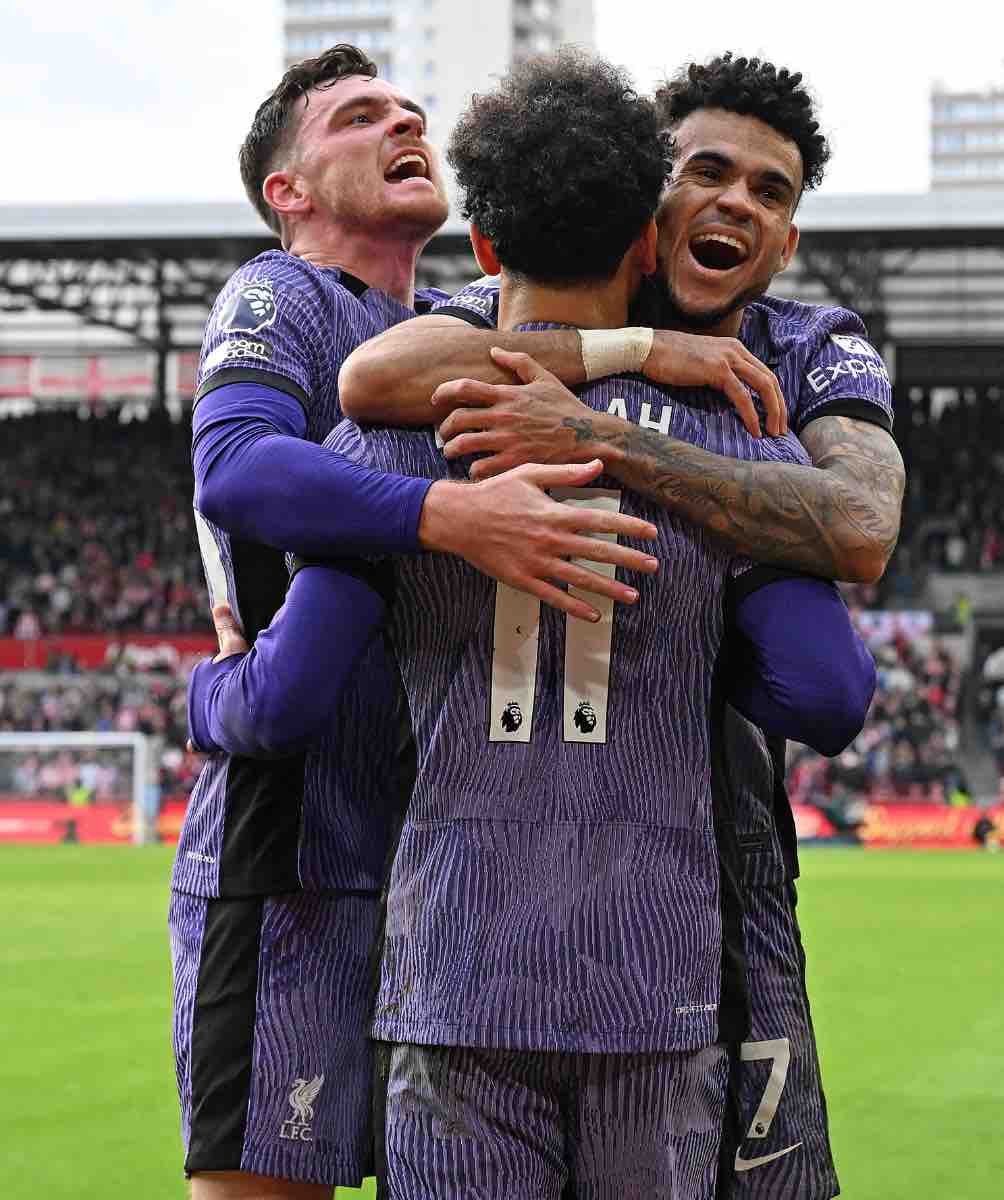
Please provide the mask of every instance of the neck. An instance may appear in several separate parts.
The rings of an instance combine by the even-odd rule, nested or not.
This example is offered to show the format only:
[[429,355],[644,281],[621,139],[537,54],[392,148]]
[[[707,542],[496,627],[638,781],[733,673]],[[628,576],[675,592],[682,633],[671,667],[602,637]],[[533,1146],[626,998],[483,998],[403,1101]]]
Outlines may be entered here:
[[296,231],[286,251],[319,267],[337,267],[359,278],[369,286],[384,291],[409,308],[414,306],[415,272],[417,259],[430,235],[405,234],[388,236],[385,231],[339,230],[325,238],[312,237],[304,231]]
[[621,270],[611,281],[558,287],[535,283],[523,277],[513,277],[503,267],[500,286],[499,330],[508,330],[532,322],[554,322],[587,329],[621,328],[626,324],[631,290],[625,272]]

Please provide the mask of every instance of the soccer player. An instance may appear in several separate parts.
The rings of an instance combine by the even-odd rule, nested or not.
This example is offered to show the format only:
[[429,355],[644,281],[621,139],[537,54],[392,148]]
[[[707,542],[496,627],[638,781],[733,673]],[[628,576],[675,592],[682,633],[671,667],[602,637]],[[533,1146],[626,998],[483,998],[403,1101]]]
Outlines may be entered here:
[[[752,381],[745,356],[752,351],[772,367],[781,383],[789,419],[811,456],[815,470],[772,463],[733,463],[607,415],[586,414],[552,378],[521,356],[488,353],[494,345],[528,351],[571,384],[604,370],[593,349],[567,333],[478,333],[447,315],[490,326],[497,306],[498,287],[472,286],[428,318],[406,324],[348,362],[343,375],[345,405],[354,415],[422,421],[435,385],[440,412],[459,402],[479,406],[445,420],[446,454],[484,453],[471,470],[478,478],[523,459],[546,461],[549,454],[598,454],[616,477],[699,524],[737,551],[833,578],[872,580],[880,575],[896,541],[903,487],[903,465],[891,436],[891,392],[888,377],[857,316],[844,310],[775,300],[762,294],[796,251],[794,215],[802,190],[819,184],[829,153],[800,75],[729,54],[683,69],[657,96],[661,122],[677,143],[673,174],[660,214],[660,274],[665,286],[650,290],[633,319],[674,330],[656,333],[646,360],[633,362],[657,380],[703,358],[741,411],[736,366]],[[804,960],[794,910],[797,859],[794,826],[783,785],[784,742],[764,738],[737,716],[730,724],[731,765],[744,783],[740,823],[748,884],[746,922],[753,1020],[735,1077],[741,1093],[731,1145],[722,1152],[737,1195],[774,1200],[823,1200],[838,1193],[804,981]],[[443,381],[465,375],[491,384],[505,369],[517,369],[530,386],[496,388]],[[703,348],[680,342],[678,330],[706,331]],[[636,330],[607,352],[637,354]]]
[[[626,1195],[702,1194],[713,1184],[725,1083],[724,1052],[710,1043],[743,1027],[729,783],[718,767],[724,694],[761,723],[834,747],[862,721],[874,673],[831,586],[738,568],[687,525],[662,514],[660,534],[674,567],[657,590],[642,582],[636,621],[606,620],[588,640],[502,590],[448,559],[396,563],[390,630],[404,673],[419,745],[419,779],[393,872],[377,1034],[393,1039],[387,1123],[392,1195],[557,1194],[571,1171],[584,1191],[622,1179]],[[454,141],[461,182],[493,240],[478,240],[481,256],[504,255],[511,322],[618,320],[654,251],[652,212],[661,184],[662,162],[651,109],[612,68],[568,56],[526,68],[473,108]],[[296,684],[269,664],[323,655],[323,607],[310,620],[292,589],[286,606],[254,651],[202,691],[211,735],[253,751],[256,699]],[[652,418],[719,449],[752,440],[720,398],[683,408],[638,379],[619,379],[584,394],[590,407],[617,399],[633,421]],[[429,434],[358,430],[341,425],[328,440],[364,458],[438,477],[447,470]],[[826,629],[835,657],[804,656],[809,640],[786,640],[792,618]],[[606,490],[577,494],[571,502],[632,508],[640,502]],[[521,146],[538,145],[543,169],[526,180]],[[621,193],[618,205],[591,181],[605,169]],[[729,666],[720,654],[727,623],[740,633]],[[805,457],[792,437],[761,452]],[[292,582],[313,577],[321,589],[330,568],[308,565]],[[298,705],[288,705],[287,737],[296,740]],[[637,1086],[640,1112],[617,1111]],[[510,1139],[487,1130],[499,1121],[514,1127]],[[559,236],[540,237],[564,211]],[[313,648],[294,648],[314,628]],[[765,687],[754,666],[777,677]]]
[[[637,548],[583,539],[581,530],[646,537],[644,524],[617,514],[577,513],[547,498],[544,487],[590,479],[598,468],[526,468],[488,486],[410,479],[361,468],[319,444],[340,418],[337,376],[343,357],[366,338],[413,314],[415,258],[447,215],[445,192],[420,107],[376,76],[373,64],[353,46],[339,46],[290,69],[257,113],[241,152],[241,174],[251,201],[283,243],[237,270],[214,305],[203,346],[193,423],[196,521],[213,603],[228,605],[247,638],[265,627],[282,601],[287,577],[282,550],[325,555],[446,550],[580,617],[593,611],[588,603],[554,586],[552,579],[570,580],[606,598],[632,600],[633,588],[564,560],[575,554],[643,572],[657,564]],[[370,590],[349,572],[340,574],[341,634],[362,659],[358,679],[329,717],[344,735],[323,751],[305,735],[295,756],[263,762],[219,752],[208,760],[189,804],[172,878],[170,925],[174,971],[174,1040],[186,1159],[195,1197],[329,1196],[334,1184],[357,1184],[369,1164],[370,1053],[364,1034],[369,994],[367,969],[389,832],[411,784],[396,685],[360,598]],[[255,715],[270,720],[282,722],[282,713],[266,706]]]

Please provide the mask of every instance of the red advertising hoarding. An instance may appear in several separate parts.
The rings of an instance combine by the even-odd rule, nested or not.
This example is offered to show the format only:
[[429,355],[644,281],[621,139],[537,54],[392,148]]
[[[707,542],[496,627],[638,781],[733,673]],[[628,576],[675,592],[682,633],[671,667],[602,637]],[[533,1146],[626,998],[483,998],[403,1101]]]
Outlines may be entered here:
[[52,657],[69,655],[83,671],[115,667],[124,657],[135,671],[178,670],[189,661],[217,651],[218,647],[215,637],[207,634],[169,635],[145,634],[124,634],[117,636],[77,635],[43,637],[36,639],[0,638],[0,670],[44,670]]

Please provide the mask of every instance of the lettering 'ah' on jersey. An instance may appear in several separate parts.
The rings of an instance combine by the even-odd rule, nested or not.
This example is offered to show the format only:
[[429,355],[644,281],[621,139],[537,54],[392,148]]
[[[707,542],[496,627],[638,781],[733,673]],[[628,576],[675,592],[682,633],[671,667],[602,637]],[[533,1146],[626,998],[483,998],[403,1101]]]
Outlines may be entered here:
[[[380,889],[389,833],[410,780],[400,776],[407,757],[400,725],[404,715],[396,676],[379,641],[368,649],[337,711],[331,736],[302,755],[267,762],[216,753],[207,759],[188,806],[172,879],[173,889],[201,896],[235,896],[333,889]],[[266,251],[238,269],[223,289],[212,310],[201,355],[196,403],[218,386],[254,381],[294,397],[304,409],[307,439],[320,443],[341,418],[337,381],[341,363],[361,342],[416,314],[395,299],[336,268],[320,268],[281,251]],[[288,576],[282,552],[231,535],[196,512],[196,522],[212,603],[229,602],[250,643],[283,603]],[[426,310],[442,293],[419,292],[416,307]],[[375,755],[369,737],[378,731],[382,753]]]
[[[868,341],[865,326],[858,315],[841,307],[813,305],[766,296],[745,306],[739,340],[777,375],[786,402],[790,426],[798,433],[812,420],[823,415],[839,415],[869,421],[891,432],[893,419],[891,379],[879,353]],[[437,314],[456,316],[482,327],[496,327],[499,283],[496,277],[483,277],[434,307]],[[631,318],[632,323],[660,328],[673,328],[663,289],[652,280],[639,293]],[[677,388],[674,393],[682,402],[688,402],[689,391]]]
[[[384,962],[373,1033],[385,1040],[554,1050],[636,1052],[704,1046],[736,1030],[741,950],[730,942],[722,992],[724,936],[737,935],[734,880],[719,878],[721,856],[729,873],[737,864],[727,779],[718,761],[723,710],[713,682],[726,628],[723,603],[730,577],[741,568],[696,528],[603,478],[570,501],[605,503],[651,521],[659,528],[659,575],[631,580],[642,594],[637,606],[609,606],[598,626],[573,621],[480,575],[461,561],[437,554],[391,561],[397,595],[388,626],[407,690],[418,754],[418,776],[390,880]],[[797,438],[753,440],[725,401],[707,391],[690,407],[637,377],[600,381],[579,393],[593,409],[610,409],[721,453],[807,462]],[[446,463],[429,431],[366,430],[344,421],[326,443],[368,466],[436,478],[464,478],[464,464]]]

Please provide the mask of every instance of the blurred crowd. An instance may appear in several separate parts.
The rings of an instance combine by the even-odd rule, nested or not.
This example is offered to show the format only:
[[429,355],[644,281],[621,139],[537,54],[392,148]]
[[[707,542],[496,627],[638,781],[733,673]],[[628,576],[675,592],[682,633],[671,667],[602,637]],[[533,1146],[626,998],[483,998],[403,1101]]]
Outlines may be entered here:
[[74,414],[47,414],[4,422],[0,439],[0,635],[34,639],[48,633],[183,632],[208,629],[208,605],[192,515],[192,481],[188,423],[173,424],[164,414],[125,424],[111,418],[81,420]]
[[824,808],[839,830],[857,824],[864,800],[963,804],[971,801],[971,790],[961,756],[961,720],[963,673],[948,644],[934,634],[899,631],[889,640],[877,644],[870,629],[861,629],[870,645],[877,664],[877,688],[867,722],[855,741],[839,756],[828,760],[801,746],[790,747],[788,785],[792,800]]

